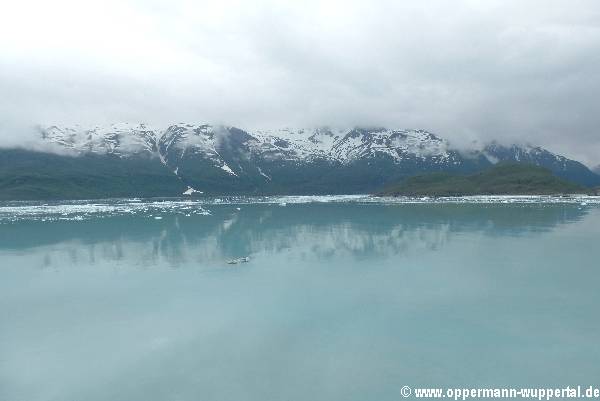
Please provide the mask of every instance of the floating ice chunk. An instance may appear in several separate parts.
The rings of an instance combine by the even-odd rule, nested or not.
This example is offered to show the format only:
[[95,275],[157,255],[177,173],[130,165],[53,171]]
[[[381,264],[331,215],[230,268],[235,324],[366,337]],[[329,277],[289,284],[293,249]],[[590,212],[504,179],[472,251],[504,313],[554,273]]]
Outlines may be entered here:
[[204,192],[195,189],[190,186],[188,186],[187,190],[183,192],[183,195],[187,195],[190,196],[194,193],[198,193],[202,194]]
[[227,261],[227,264],[232,264],[245,263],[250,261],[250,260],[249,256],[245,256],[247,257],[244,257],[233,259]]

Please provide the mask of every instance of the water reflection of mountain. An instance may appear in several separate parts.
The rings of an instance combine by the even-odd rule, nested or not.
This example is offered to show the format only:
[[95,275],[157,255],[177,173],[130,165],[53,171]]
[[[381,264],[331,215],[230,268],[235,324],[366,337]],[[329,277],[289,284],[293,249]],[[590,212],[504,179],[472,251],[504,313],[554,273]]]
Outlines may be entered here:
[[243,205],[238,212],[235,205],[211,206],[212,216],[164,215],[162,221],[140,216],[121,216],[81,221],[65,221],[47,222],[25,221],[0,226],[0,250],[16,254],[43,252],[42,265],[62,263],[73,265],[95,263],[99,261],[124,261],[142,266],[148,266],[163,263],[173,266],[189,263],[199,264],[247,255],[289,252],[293,256],[305,258],[323,258],[345,256],[359,258],[438,249],[458,233],[507,236],[535,235],[582,219],[590,210],[572,205],[479,205],[457,204],[374,205],[348,203],[344,204],[296,204],[283,207],[272,205]]

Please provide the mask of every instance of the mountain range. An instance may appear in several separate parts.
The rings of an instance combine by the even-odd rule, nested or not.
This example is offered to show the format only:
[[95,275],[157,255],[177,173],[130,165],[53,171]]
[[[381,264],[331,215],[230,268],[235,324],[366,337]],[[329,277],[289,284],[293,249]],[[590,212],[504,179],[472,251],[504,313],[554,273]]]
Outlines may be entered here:
[[66,127],[52,126],[39,128],[40,150],[0,149],[0,199],[17,199],[87,198],[129,196],[176,196],[201,192],[212,195],[253,194],[310,194],[369,193],[414,175],[431,172],[468,174],[483,170],[501,161],[521,162],[545,167],[557,176],[588,187],[600,185],[600,176],[580,163],[537,146],[527,145],[505,145],[495,142],[469,149],[457,149],[449,142],[427,131],[418,129],[354,128],[349,129],[311,128],[246,131],[236,127],[180,123],[159,129],[143,124],[119,124],[91,127]]

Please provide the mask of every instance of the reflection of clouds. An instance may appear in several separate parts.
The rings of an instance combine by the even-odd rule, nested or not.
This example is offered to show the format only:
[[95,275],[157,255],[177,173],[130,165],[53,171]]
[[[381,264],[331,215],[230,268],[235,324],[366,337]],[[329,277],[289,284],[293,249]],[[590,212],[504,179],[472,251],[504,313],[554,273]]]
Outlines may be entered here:
[[407,227],[399,224],[384,231],[373,233],[351,223],[338,224],[319,228],[309,224],[302,224],[291,226],[283,230],[278,229],[244,233],[243,240],[235,244],[229,243],[223,235],[237,231],[236,219],[232,218],[224,221],[210,233],[200,236],[182,232],[175,222],[168,228],[164,228],[146,241],[135,241],[120,237],[95,243],[82,243],[78,241],[69,241],[49,246],[37,247],[26,255],[19,256],[20,259],[32,257],[40,260],[35,265],[47,267],[94,265],[105,264],[143,266],[147,267],[165,264],[172,267],[188,264],[200,266],[208,264],[220,264],[228,258],[241,255],[256,255],[267,256],[287,250],[289,257],[303,258],[360,257],[394,255],[410,252],[439,249],[448,241],[450,234],[449,225],[445,224],[430,228],[420,227]]
[[224,220],[221,227],[222,229],[222,231],[226,231],[230,229],[236,221],[237,220],[237,216],[235,216],[232,218]]
[[374,206],[329,206],[305,205],[282,208],[275,206],[247,205],[242,212],[230,207],[214,208],[212,216],[185,217],[165,214],[162,220],[156,221],[138,216],[122,217],[118,220],[104,219],[59,223],[39,223],[23,230],[39,229],[35,239],[22,239],[13,246],[18,250],[28,250],[1,256],[5,262],[23,263],[23,259],[32,258],[34,266],[59,268],[69,266],[100,265],[145,267],[164,266],[172,267],[187,266],[210,268],[223,265],[227,259],[250,255],[267,257],[286,251],[286,257],[301,259],[349,257],[358,258],[382,258],[406,254],[433,251],[443,248],[455,235],[466,233],[473,236],[534,234],[554,229],[558,225],[578,221],[588,212],[575,208],[493,208],[460,206],[428,208],[418,206],[401,208]]
[[404,253],[409,251],[432,250],[438,249],[447,242],[450,233],[449,224],[444,224],[430,228],[422,227],[409,227],[399,224],[380,232],[371,232],[351,223],[345,223],[327,227],[319,228],[309,225],[300,225],[292,227],[284,231],[266,232],[250,239],[249,248],[252,253],[273,253],[285,249],[291,250],[293,254],[298,254],[304,257],[314,257],[318,258],[340,256],[367,256],[375,254],[382,255],[394,255]]

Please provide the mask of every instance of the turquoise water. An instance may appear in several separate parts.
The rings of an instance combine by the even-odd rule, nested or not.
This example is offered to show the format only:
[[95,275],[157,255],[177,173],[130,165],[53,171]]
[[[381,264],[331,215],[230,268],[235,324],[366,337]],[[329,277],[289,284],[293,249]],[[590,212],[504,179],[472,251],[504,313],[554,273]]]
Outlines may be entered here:
[[[598,385],[600,352],[600,206],[589,201],[533,200],[377,202],[357,197],[337,198],[330,202],[321,198],[279,198],[274,200],[140,201],[71,202],[66,204],[10,203],[0,204],[0,400],[399,400],[402,385],[443,387]],[[227,264],[228,259],[250,256],[247,263]]]

